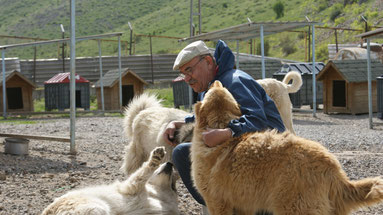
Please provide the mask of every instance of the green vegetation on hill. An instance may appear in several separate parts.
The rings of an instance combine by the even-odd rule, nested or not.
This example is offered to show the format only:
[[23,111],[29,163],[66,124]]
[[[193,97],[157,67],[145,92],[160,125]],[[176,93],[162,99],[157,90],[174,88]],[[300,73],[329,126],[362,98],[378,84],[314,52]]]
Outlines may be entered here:
[[[366,17],[371,30],[372,25],[383,26],[383,5],[381,0],[292,0],[288,1],[274,0],[269,1],[259,0],[211,0],[209,1],[201,1],[202,17],[202,32],[208,32],[240,24],[246,23],[248,18],[255,22],[268,21],[305,21],[305,15],[313,21],[320,22],[326,27],[339,27],[364,30],[364,23],[360,15]],[[105,33],[123,32],[122,41],[129,41],[129,29],[128,22],[131,22],[134,29],[134,34],[155,35],[177,37],[189,37],[190,0],[157,0],[135,1],[111,0],[106,1],[88,0],[76,1],[76,37]],[[66,37],[69,37],[70,15],[70,1],[48,0],[26,0],[20,1],[0,0],[0,35],[6,35],[52,39],[61,38],[60,24],[64,24],[66,31]],[[294,32],[286,32],[266,37],[269,48],[267,52],[270,56],[305,61],[306,40],[304,33]],[[316,33],[316,52],[318,61],[325,61],[327,57],[327,43],[335,43],[334,31],[317,28]],[[176,53],[187,44],[180,43],[175,39],[152,38],[153,53]],[[97,41],[83,41],[76,44],[76,56],[98,56]],[[58,45],[37,46],[37,58],[55,58],[61,55]],[[150,53],[149,38],[136,36],[132,38],[135,42],[134,50],[136,54],[146,54]],[[20,48],[8,50],[5,57],[33,58],[34,48]],[[338,43],[356,43],[360,39],[353,37],[360,32],[338,30]],[[117,42],[102,42],[103,55],[117,55]],[[28,41],[5,38],[0,37],[0,44],[7,44],[20,43]],[[240,52],[250,53],[249,41],[240,41]],[[279,3],[283,4],[283,11],[278,16],[273,8]],[[122,51],[123,55],[127,54],[127,44],[122,42]],[[227,41],[231,47],[235,50],[235,42]],[[198,1],[194,1],[194,12],[198,11],[197,5]],[[193,22],[198,25],[198,17],[194,15]],[[256,48],[259,41],[259,37],[253,40]],[[308,31],[307,27],[296,31]],[[209,42],[209,46],[214,46],[213,42]],[[115,40],[117,38],[105,38]],[[69,56],[69,48],[66,52]],[[256,49],[254,53],[260,52]]]

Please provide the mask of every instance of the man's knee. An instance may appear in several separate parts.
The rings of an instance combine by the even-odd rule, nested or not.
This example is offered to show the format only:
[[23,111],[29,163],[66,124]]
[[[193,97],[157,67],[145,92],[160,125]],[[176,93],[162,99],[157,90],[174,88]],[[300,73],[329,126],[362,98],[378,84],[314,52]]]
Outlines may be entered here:
[[175,165],[179,164],[177,163],[181,163],[185,162],[185,159],[189,160],[189,153],[190,143],[180,143],[182,144],[178,144],[173,150],[172,155],[172,160]]

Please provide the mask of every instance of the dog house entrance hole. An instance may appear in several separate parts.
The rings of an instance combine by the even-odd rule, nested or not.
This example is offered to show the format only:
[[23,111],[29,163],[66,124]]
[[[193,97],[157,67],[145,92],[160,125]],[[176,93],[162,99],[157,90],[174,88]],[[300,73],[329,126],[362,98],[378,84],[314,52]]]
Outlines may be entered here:
[[133,85],[122,85],[122,106],[124,106],[128,105],[128,104],[134,96],[134,89]]
[[21,87],[16,87],[12,88],[7,88],[6,92],[7,94],[8,108],[11,109],[22,109],[23,107],[22,91]]
[[81,90],[76,90],[76,108],[78,108],[82,107],[81,100],[82,100],[81,97]]
[[[81,100],[82,100],[81,97],[81,90],[76,90],[75,93],[75,104],[76,108],[80,108],[82,107]],[[70,92],[69,90],[69,95],[68,93],[69,97],[68,96],[69,101],[68,104],[70,104]]]
[[345,107],[346,105],[346,84],[344,80],[334,80],[333,83],[333,106],[336,107]]

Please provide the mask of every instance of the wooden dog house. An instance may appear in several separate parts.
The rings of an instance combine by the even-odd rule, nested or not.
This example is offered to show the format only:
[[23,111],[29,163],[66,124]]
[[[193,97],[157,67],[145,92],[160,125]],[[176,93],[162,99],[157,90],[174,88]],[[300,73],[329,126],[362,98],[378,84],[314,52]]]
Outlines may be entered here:
[[[131,70],[128,68],[123,68],[121,72],[122,97],[122,106],[126,106],[134,96],[142,94],[144,89],[144,85],[147,85],[148,83]],[[106,73],[103,77],[104,99],[104,106],[105,110],[120,110],[119,99],[119,69],[114,69],[116,70],[111,70]],[[101,96],[101,92],[100,79],[94,85],[96,89],[98,109],[100,110],[102,109]]]
[[[357,114],[368,113],[368,93],[367,70],[367,60],[331,60],[326,65],[317,76],[317,81],[323,81],[323,97],[324,113],[344,113]],[[378,61],[371,61],[372,96],[373,111],[377,112],[377,88],[376,77],[383,75],[383,65]]]
[[[16,70],[5,72],[6,90],[6,96],[7,112],[30,112],[34,111],[34,107],[32,94],[36,86],[36,85],[19,72]],[[1,74],[0,79],[0,111],[3,112],[3,77]]]

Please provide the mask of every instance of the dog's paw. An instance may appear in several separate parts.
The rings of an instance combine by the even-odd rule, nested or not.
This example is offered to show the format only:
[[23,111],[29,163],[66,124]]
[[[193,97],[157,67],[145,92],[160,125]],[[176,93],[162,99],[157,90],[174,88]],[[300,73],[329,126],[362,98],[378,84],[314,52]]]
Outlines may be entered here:
[[161,161],[164,157],[166,152],[165,151],[165,147],[161,146],[163,147],[157,147],[151,152],[150,159],[150,165],[153,166],[158,166],[161,162]]

